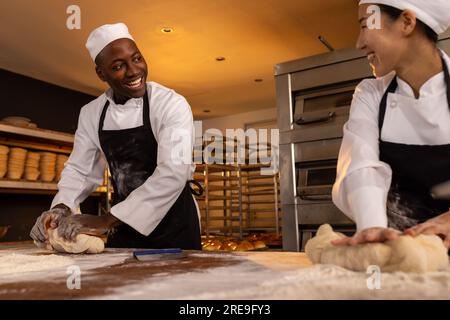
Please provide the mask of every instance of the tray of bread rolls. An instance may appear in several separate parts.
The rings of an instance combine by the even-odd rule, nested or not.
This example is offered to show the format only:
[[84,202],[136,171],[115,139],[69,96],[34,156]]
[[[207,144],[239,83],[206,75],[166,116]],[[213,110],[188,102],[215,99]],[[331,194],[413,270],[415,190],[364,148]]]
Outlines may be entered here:
[[244,239],[245,240],[239,240],[235,238],[227,237],[202,237],[202,250],[207,251],[246,251],[267,250],[268,248],[264,242],[259,240],[252,241]]
[[282,235],[280,234],[266,232],[268,233],[257,233],[251,234],[246,237],[246,240],[251,241],[261,241],[265,243],[267,247],[273,248],[277,248],[282,247]]

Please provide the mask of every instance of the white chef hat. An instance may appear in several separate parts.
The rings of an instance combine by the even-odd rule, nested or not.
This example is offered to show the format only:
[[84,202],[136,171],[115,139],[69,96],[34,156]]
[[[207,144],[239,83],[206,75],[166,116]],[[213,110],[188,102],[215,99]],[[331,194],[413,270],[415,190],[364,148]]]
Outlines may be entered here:
[[444,33],[450,26],[450,0],[429,0],[431,1],[423,0],[361,0],[359,4],[378,4],[391,6],[401,10],[405,10],[407,9],[411,10],[415,13],[417,18],[427,25],[438,34]]
[[94,61],[98,54],[110,43],[118,39],[127,38],[135,41],[129,32],[128,27],[123,23],[117,23],[115,24],[106,24],[99,27],[92,31],[89,36],[86,43],[86,47],[89,52],[91,57]]

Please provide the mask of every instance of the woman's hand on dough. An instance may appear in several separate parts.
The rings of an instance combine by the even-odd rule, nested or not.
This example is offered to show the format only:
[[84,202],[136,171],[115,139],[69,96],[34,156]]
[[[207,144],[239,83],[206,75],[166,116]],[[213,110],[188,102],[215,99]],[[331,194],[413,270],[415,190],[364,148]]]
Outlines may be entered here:
[[372,228],[369,228],[357,233],[352,237],[347,237],[331,241],[332,245],[341,246],[353,246],[361,244],[368,243],[385,242],[391,240],[395,240],[401,233],[395,229],[387,228],[376,227]]
[[414,227],[408,229],[403,232],[408,235],[415,236],[422,234],[433,235],[437,235],[441,237],[444,241],[444,245],[448,248],[450,248],[450,211],[441,215],[440,215]]
[[118,220],[114,218],[111,214],[100,216],[85,214],[75,214],[62,219],[58,227],[58,235],[64,239],[70,241],[75,241],[78,234],[87,234],[96,236],[100,236],[106,233],[114,226],[113,222]]

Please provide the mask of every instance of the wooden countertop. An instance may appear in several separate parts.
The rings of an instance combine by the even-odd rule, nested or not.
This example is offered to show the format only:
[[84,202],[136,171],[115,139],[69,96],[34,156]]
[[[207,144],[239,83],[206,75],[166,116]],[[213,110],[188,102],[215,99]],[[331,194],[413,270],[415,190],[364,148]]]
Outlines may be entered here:
[[[69,265],[78,265],[80,269],[81,289],[68,289],[67,284],[68,278],[66,266],[52,270],[14,274],[14,281],[3,282],[12,275],[0,274],[0,299],[83,299],[107,297],[112,293],[114,298],[134,298],[125,287],[142,284],[142,287],[152,284],[162,285],[175,276],[182,278],[190,275],[194,278],[201,277],[203,286],[221,288],[220,280],[214,276],[214,270],[228,270],[232,273],[238,270],[250,270],[253,275],[260,274],[261,280],[267,279],[270,274],[288,270],[292,270],[312,265],[303,253],[276,252],[266,251],[254,252],[216,253],[197,251],[187,251],[187,257],[180,259],[144,262],[135,260],[132,255],[132,249],[106,249],[104,253],[93,255],[79,255],[57,254],[59,256],[68,257],[74,261]],[[33,244],[3,243],[0,247],[0,257],[10,254],[16,254],[32,256],[44,256],[56,253],[35,248]],[[149,292],[148,298],[169,299],[176,297],[162,295],[158,296],[157,292]],[[237,289],[240,285],[239,280],[234,285]],[[203,278],[201,274],[209,274]],[[231,287],[229,282],[226,287]]]
[[[0,244],[0,299],[113,299],[204,300],[232,300],[245,299],[249,300],[314,299],[450,299],[450,269],[438,272],[422,274],[392,273],[383,273],[379,275],[379,287],[370,287],[369,283],[374,284],[374,275],[363,272],[354,272],[332,265],[312,265],[304,253],[263,251],[257,252],[217,252],[187,251],[187,257],[182,259],[141,262],[132,257],[132,249],[107,249],[100,255],[80,255],[58,254],[38,249],[32,244]],[[69,289],[71,275],[69,271],[73,266],[79,269],[80,288]],[[42,263],[49,265],[48,261],[54,261],[47,270],[29,272],[26,261]],[[22,261],[21,266],[16,261]]]

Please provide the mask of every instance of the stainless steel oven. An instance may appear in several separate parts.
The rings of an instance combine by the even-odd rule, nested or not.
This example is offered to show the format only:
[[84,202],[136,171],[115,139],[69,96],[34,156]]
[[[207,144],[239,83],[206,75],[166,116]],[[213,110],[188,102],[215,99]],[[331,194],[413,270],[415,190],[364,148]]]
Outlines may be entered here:
[[307,203],[325,201],[331,201],[331,189],[336,176],[336,165],[334,161],[331,162],[319,163],[314,163],[302,165],[296,168],[297,191],[298,199],[299,199],[298,203]]
[[[308,203],[312,201],[331,201],[331,189],[336,177],[337,153],[338,155],[342,139],[340,138],[330,138],[320,140],[306,141],[293,144],[293,158],[295,162],[295,175],[298,203]],[[320,134],[321,129],[317,128],[316,136]],[[334,125],[329,122],[327,126]]]
[[335,207],[332,201],[331,192],[336,176],[336,165],[342,138],[342,129],[349,116],[350,107],[356,85],[363,79],[371,76],[371,71],[364,56],[353,50],[342,50],[279,65],[276,68],[278,123],[280,131],[280,181],[283,216],[283,249],[293,251],[299,251],[303,249],[306,242],[321,224],[329,223],[342,232],[351,232],[354,228],[353,222]]
[[336,121],[336,117],[346,117],[348,114],[355,86],[351,85],[343,88],[342,87],[333,89],[334,86],[331,86],[326,89],[317,89],[298,93],[295,95],[294,116],[294,122],[296,126],[300,128],[311,124],[324,123],[328,123],[331,121]]

